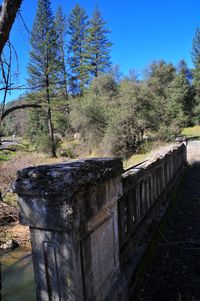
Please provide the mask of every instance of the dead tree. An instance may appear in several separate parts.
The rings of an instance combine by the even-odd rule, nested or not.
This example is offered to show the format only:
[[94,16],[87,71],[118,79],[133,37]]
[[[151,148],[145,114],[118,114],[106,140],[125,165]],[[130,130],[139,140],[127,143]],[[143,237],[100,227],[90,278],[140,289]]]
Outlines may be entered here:
[[14,23],[17,12],[19,9],[23,0],[4,0],[1,6],[0,7],[0,56],[2,52],[5,45],[9,38],[9,36],[13,23]]

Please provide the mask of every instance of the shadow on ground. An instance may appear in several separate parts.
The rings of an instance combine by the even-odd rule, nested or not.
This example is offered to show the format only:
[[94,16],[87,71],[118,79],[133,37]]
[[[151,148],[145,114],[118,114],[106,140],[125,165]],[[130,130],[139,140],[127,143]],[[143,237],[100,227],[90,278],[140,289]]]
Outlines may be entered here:
[[138,284],[136,290],[133,300],[136,301],[200,301],[200,162],[195,162],[187,169],[182,181],[178,188],[174,193],[170,207],[162,225],[159,231],[159,240],[157,241],[153,251],[148,259],[147,267],[143,270],[143,276],[141,280]]

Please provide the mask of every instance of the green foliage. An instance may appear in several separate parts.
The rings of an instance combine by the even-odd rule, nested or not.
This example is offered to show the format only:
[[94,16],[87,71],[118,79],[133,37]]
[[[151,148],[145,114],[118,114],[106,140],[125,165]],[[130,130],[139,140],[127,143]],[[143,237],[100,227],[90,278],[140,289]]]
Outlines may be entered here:
[[90,149],[95,148],[101,149],[104,153],[111,154],[123,157],[127,157],[134,152],[144,150],[147,139],[157,139],[171,141],[176,135],[180,133],[181,128],[190,122],[193,108],[193,97],[191,85],[188,76],[189,72],[185,63],[181,61],[177,73],[174,65],[162,61],[154,62],[149,68],[148,75],[145,81],[140,81],[135,77],[125,78],[117,83],[111,75],[100,76],[94,79],[85,95],[73,101],[71,105],[71,122],[73,130],[81,133],[82,140],[87,142]]
[[105,106],[94,96],[88,93],[84,97],[75,99],[77,100],[72,103],[71,122],[72,126],[76,132],[80,132],[82,137],[87,140],[91,147],[97,147],[102,140],[104,135],[107,124],[107,116]]
[[[32,32],[29,71],[30,76],[29,81],[32,87],[37,86],[37,90],[27,96],[27,100],[42,103],[42,109],[35,111],[31,111],[28,115],[29,123],[21,126],[26,128],[27,135],[31,141],[40,151],[49,152],[49,148],[52,146],[50,126],[52,124],[56,134],[61,137],[66,136],[70,137],[77,132],[81,135],[82,147],[88,150],[97,149],[105,153],[125,157],[137,151],[144,151],[150,145],[147,141],[155,139],[170,140],[180,133],[182,127],[200,123],[200,29],[197,30],[193,43],[193,59],[195,67],[192,73],[187,67],[186,63],[182,60],[176,68],[172,63],[168,63],[163,60],[152,62],[146,70],[143,78],[140,80],[133,69],[128,76],[123,77],[118,66],[111,66],[110,59],[110,49],[112,44],[108,38],[109,31],[98,7],[96,7],[89,21],[86,10],[78,4],[72,10],[67,20],[61,8],[58,8],[54,19],[50,6],[50,0],[39,0],[37,12]],[[77,154],[77,148],[72,145],[60,150],[60,154],[73,157]],[[14,130],[6,125],[3,130],[10,133]]]
[[31,43],[30,60],[28,65],[28,69],[29,77],[28,81],[31,87],[40,89],[46,86],[47,74],[49,77],[50,84],[54,84],[56,80],[56,72],[58,61],[57,52],[58,48],[57,39],[58,37],[55,28],[54,18],[51,9],[51,4],[49,0],[39,0],[38,3],[37,10],[31,34]]
[[200,123],[200,31],[199,26],[196,30],[195,36],[193,40],[192,57],[195,68],[194,68],[192,73],[193,75],[193,83],[195,91],[195,107],[194,109],[195,121],[197,124]]
[[195,66],[197,69],[200,65],[200,29],[198,26],[195,33],[195,36],[193,40],[192,57],[192,59]]
[[167,90],[169,85],[175,77],[176,73],[175,67],[170,63],[169,64],[162,60],[158,61],[154,61],[149,67],[146,71],[146,78],[149,89],[158,96],[163,97],[161,98],[166,98],[166,96]]
[[13,152],[7,151],[0,151],[0,164],[2,160],[3,161],[7,161],[11,159],[13,154],[11,153]]
[[70,92],[74,95],[82,95],[84,91],[88,86],[89,81],[95,77],[101,76],[100,74],[108,72],[111,66],[109,52],[112,44],[108,39],[107,35],[110,31],[105,27],[106,23],[103,19],[100,11],[97,6],[94,11],[93,15],[89,22],[85,9],[81,7],[77,4],[74,8],[69,16],[68,21],[68,27],[67,31],[69,36],[68,51],[69,79],[69,84]]
[[109,51],[110,53],[110,48],[112,45],[107,36],[107,35],[110,31],[105,27],[106,23],[103,18],[99,9],[97,5],[94,11],[91,19],[88,32],[87,43],[88,61],[89,59],[90,71],[91,75],[97,77],[102,73],[107,73],[111,65]]
[[71,130],[70,119],[70,111],[69,113],[70,108],[69,107],[70,97],[64,95],[62,89],[61,90],[57,90],[56,94],[52,98],[51,102],[52,110],[52,118],[54,126],[55,133],[59,134],[64,137]]
[[49,136],[48,127],[48,123],[47,114],[45,108],[45,97],[44,92],[36,93],[31,93],[26,96],[27,101],[34,102],[38,102],[43,105],[41,109],[34,110],[30,110],[27,114],[27,119],[26,136],[32,143],[33,145],[37,145],[38,137],[42,134]]
[[188,77],[187,78],[188,70],[185,61],[181,61],[179,65],[179,72],[171,83],[169,87],[168,93],[168,97],[167,108],[169,116],[169,119],[176,120],[180,127],[183,127],[192,124],[193,111],[194,105],[194,100],[190,83]]
[[69,75],[69,79],[70,91],[75,95],[79,95],[83,93],[84,88],[87,83],[89,78],[88,71],[88,67],[86,47],[86,43],[88,24],[88,18],[85,9],[78,4],[74,8],[68,18],[68,27],[67,32],[70,39],[68,45],[68,53]]
[[57,34],[57,46],[58,44],[57,51],[57,64],[56,68],[57,74],[57,79],[56,86],[62,94],[62,98],[66,99],[66,106],[68,106],[68,89],[67,76],[66,57],[65,50],[66,46],[66,42],[67,24],[67,20],[61,6],[59,6],[56,11],[55,16],[55,31]]
[[[51,143],[50,144],[46,142],[46,146],[49,146],[53,157],[57,156],[55,150],[56,147],[54,139],[54,128],[52,120],[52,98],[55,94],[55,90],[59,82],[57,77],[59,76],[61,71],[60,55],[60,48],[58,45],[58,35],[56,31],[56,27],[51,9],[51,4],[49,0],[39,0],[38,3],[37,10],[31,35],[31,42],[30,61],[28,66],[29,78],[29,83],[33,89],[37,89],[41,93],[43,93],[43,103],[46,102],[46,106],[43,110],[43,113],[47,116],[41,122],[45,121],[46,127],[48,130],[49,138]],[[38,137],[35,139],[38,140],[40,136],[45,136],[46,134],[45,129],[42,133],[42,129],[40,126],[40,131]],[[37,119],[37,127],[41,121],[38,120]]]
[[[5,119],[3,121],[1,125],[1,129],[2,133],[0,133],[0,136],[10,136],[14,134],[16,136],[21,137],[24,135],[26,127],[27,110],[17,110],[7,115]],[[22,97],[16,101],[12,101],[7,104],[5,108],[7,109],[16,105],[21,105],[25,103],[25,99],[26,98]]]
[[62,157],[68,157],[72,159],[76,158],[77,157],[76,146],[77,148],[76,144],[72,143],[71,144],[64,148],[61,148],[59,152],[59,155]]
[[132,112],[127,110],[122,113],[121,108],[118,111],[117,109],[113,112],[113,116],[110,120],[104,139],[104,144],[106,148],[107,152],[108,152],[117,156],[123,157],[127,158],[131,153],[134,153],[139,145],[139,135],[138,124],[137,126],[136,121],[133,117]]
[[[45,133],[40,133],[35,137],[34,142],[34,144],[39,152],[42,152],[50,155],[51,153],[51,140],[49,136],[44,134]],[[56,150],[60,147],[61,141],[56,135],[55,140],[55,150]]]
[[119,92],[117,83],[111,75],[101,75],[100,77],[94,78],[89,88],[90,95],[91,95],[96,98],[99,99],[106,101],[111,101],[117,97]]
[[177,135],[180,131],[181,127],[185,126],[193,122],[194,97],[193,92],[190,81],[190,73],[184,61],[180,61],[178,69],[178,74],[172,64],[168,64],[163,61],[155,62],[149,67],[146,78],[147,88],[147,92],[150,96],[152,105],[152,119],[151,117],[153,127],[150,129],[156,132],[156,136],[159,138],[167,139],[171,136]]

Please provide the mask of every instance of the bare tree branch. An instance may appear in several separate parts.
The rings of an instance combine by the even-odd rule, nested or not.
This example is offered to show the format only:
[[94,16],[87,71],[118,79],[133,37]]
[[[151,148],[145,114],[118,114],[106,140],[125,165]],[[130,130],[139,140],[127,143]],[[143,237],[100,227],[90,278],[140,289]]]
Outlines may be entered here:
[[28,28],[21,13],[19,12],[21,11],[18,12],[24,26],[28,33],[29,34],[31,34],[31,32]]
[[41,108],[41,105],[35,104],[24,104],[20,105],[14,106],[4,111],[4,112],[1,117],[1,121],[9,114],[14,111],[16,110],[28,108]]
[[1,125],[1,121],[3,120],[2,117],[4,113],[5,109],[6,99],[8,91],[10,75],[11,71],[11,67],[12,55],[11,46],[9,43],[9,62],[7,64],[7,75],[4,68],[4,65],[0,57],[0,63],[2,72],[2,76],[4,81],[5,87],[6,88],[4,92],[4,95],[2,105],[1,115],[0,122],[0,127]]
[[23,0],[4,0],[1,7],[0,8],[0,56],[6,43],[9,38],[10,31],[14,22],[17,12],[21,5]]

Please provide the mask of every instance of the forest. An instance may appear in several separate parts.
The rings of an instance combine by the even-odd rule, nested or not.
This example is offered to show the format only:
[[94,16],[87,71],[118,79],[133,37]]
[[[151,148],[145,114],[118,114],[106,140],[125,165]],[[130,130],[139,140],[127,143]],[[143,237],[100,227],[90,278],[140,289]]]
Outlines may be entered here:
[[[0,127],[0,137],[6,137],[12,135],[26,139],[37,151],[46,153],[54,157],[61,155],[69,157],[75,157],[85,152],[91,153],[97,149],[99,154],[119,156],[125,158],[135,153],[142,150],[154,140],[171,141],[186,127],[198,125],[200,120],[200,80],[199,76],[200,64],[200,31],[197,27],[192,44],[192,59],[195,66],[192,70],[188,68],[186,63],[182,58],[177,66],[163,60],[151,62],[145,69],[142,75],[138,75],[132,68],[127,76],[120,71],[120,66],[112,64],[110,54],[113,45],[109,38],[110,31],[99,7],[95,7],[92,15],[88,16],[86,9],[77,4],[67,16],[60,6],[54,14],[49,0],[39,0],[33,27],[31,32],[29,62],[27,67],[28,75],[26,92],[16,101],[6,103],[6,93],[14,87],[11,69],[12,60],[17,59],[11,53],[12,49],[6,54],[1,62],[2,75],[1,84],[5,91],[4,100],[0,105],[1,120]],[[33,107],[28,109],[14,110],[5,116],[5,109],[9,110],[16,106]],[[72,141],[78,139],[78,146],[73,142],[66,147],[62,147],[63,140]]]

